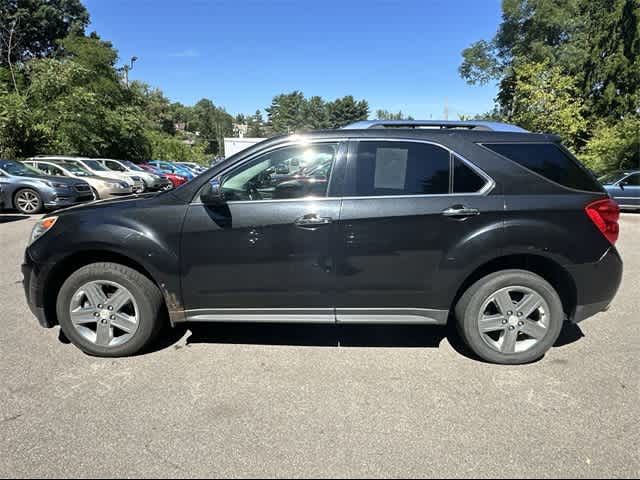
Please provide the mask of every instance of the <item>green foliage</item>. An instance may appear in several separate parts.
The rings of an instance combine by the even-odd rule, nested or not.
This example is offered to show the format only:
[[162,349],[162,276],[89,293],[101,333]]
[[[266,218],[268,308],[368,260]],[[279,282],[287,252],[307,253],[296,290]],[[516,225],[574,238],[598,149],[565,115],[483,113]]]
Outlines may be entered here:
[[200,137],[207,143],[206,151],[210,154],[224,154],[224,137],[228,137],[233,135],[233,117],[222,108],[216,107],[210,99],[202,99],[192,108],[192,119],[191,126],[192,130],[199,132]]
[[[631,129],[640,110],[640,2],[636,0],[504,0],[502,21],[493,39],[476,42],[462,52],[463,60],[459,70],[462,77],[470,83],[486,83],[493,80],[498,81],[497,115],[531,129],[559,134],[579,156],[597,169],[623,162],[640,164],[640,155],[632,140],[625,140],[620,132],[633,133]],[[637,133],[626,138],[637,138]]]
[[58,40],[66,37],[71,34],[82,35],[89,22],[89,13],[79,0],[0,0],[0,66],[7,66],[9,58],[13,63],[24,61],[31,58],[40,58],[49,55],[56,49]]
[[206,165],[209,157],[206,152],[206,145],[201,143],[192,146],[187,144],[180,138],[161,132],[154,130],[147,130],[146,135],[150,142],[151,152],[149,158],[158,160],[181,161],[194,161]]
[[594,135],[585,146],[580,158],[588,167],[599,173],[620,169],[640,169],[640,116],[636,115],[626,118],[612,125],[607,125],[602,121],[596,126]]
[[249,137],[260,138],[266,136],[266,131],[261,111],[256,109],[255,115],[251,116],[246,119],[248,126],[248,130],[247,134]]
[[376,110],[376,118],[380,120],[414,120],[410,115],[406,115],[401,111],[394,113],[387,110],[381,109]]
[[563,74],[560,68],[556,66],[552,66],[546,63],[525,63],[514,68],[514,77],[513,100],[510,111],[507,116],[507,120],[535,132],[554,132],[562,137],[566,145],[572,148],[578,147],[581,136],[585,134],[587,123],[584,117],[585,110],[584,103],[579,96],[579,90],[575,78]]
[[328,102],[317,96],[306,99],[301,91],[295,91],[288,94],[281,94],[273,98],[271,105],[267,110],[272,129],[276,133],[288,133],[299,130],[334,128],[338,128],[358,120],[363,120],[367,118],[369,111],[368,103],[364,100],[357,101],[351,95]]

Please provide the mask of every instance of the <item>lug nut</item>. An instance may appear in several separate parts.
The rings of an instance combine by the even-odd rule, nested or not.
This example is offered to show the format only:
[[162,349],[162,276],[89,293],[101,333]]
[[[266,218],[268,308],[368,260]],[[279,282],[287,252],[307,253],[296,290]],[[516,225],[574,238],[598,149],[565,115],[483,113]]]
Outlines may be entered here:
[[509,322],[505,319],[503,319],[502,322],[503,325],[508,323]]
[[509,326],[509,330],[513,330],[516,328],[513,326]]
[[518,316],[520,317],[524,315],[523,314],[522,312],[518,312],[517,315]]
[[108,306],[108,310],[111,311],[113,310],[113,306]]
[[100,315],[99,312],[94,312],[94,314],[93,315],[97,317]]
[[115,315],[111,315],[110,318],[111,320],[115,320]]
[[514,313],[512,311],[508,311],[507,314],[507,315],[511,315]]
[[519,323],[518,321],[518,326],[521,327],[524,325],[524,322],[520,321]]
[[98,304],[97,307],[98,308],[103,308],[102,304]]

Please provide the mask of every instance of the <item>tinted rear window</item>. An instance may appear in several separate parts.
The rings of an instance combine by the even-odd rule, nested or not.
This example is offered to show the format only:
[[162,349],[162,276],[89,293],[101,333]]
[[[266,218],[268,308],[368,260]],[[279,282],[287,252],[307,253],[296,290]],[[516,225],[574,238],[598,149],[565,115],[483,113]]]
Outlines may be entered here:
[[601,187],[595,178],[579,165],[577,161],[556,145],[552,143],[511,143],[489,144],[484,143],[485,147],[543,176],[548,179],[567,187],[587,191],[602,191]]

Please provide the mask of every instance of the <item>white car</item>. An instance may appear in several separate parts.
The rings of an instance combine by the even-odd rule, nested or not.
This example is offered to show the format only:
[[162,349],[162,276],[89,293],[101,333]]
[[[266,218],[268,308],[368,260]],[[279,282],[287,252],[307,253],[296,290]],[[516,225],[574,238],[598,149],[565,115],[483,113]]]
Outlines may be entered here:
[[172,185],[167,180],[160,177],[160,176],[144,170],[129,161],[124,161],[112,159],[96,159],[103,165],[110,170],[134,177],[134,176],[142,178],[145,185],[145,190],[154,191],[163,190],[168,188],[167,184]]
[[113,171],[107,168],[97,159],[82,157],[52,156],[39,156],[31,159],[32,160],[44,160],[51,161],[55,163],[60,162],[73,162],[78,164],[95,175],[102,177],[114,178],[114,179],[127,181],[132,186],[134,193],[139,193],[145,191],[145,184],[140,176],[127,173]]

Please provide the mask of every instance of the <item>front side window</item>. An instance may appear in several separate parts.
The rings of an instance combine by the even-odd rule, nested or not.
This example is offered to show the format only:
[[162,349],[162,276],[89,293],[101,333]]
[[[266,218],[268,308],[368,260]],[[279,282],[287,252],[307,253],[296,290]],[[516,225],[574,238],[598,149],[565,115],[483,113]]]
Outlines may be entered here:
[[275,150],[262,155],[223,178],[221,189],[228,201],[287,199],[310,197],[323,197],[327,195],[331,170],[338,151],[338,143],[321,143],[306,145],[296,145]]
[[112,170],[122,172],[127,170],[121,165],[117,162],[112,161],[109,161],[105,162],[107,167]]
[[95,160],[84,160],[84,164],[89,168],[94,171],[107,171],[109,170],[105,167],[99,162]]
[[624,179],[623,184],[626,186],[640,186],[640,173],[636,173]]
[[63,171],[59,168],[55,166],[48,164],[39,164],[39,169],[49,175],[54,176],[65,176]]

